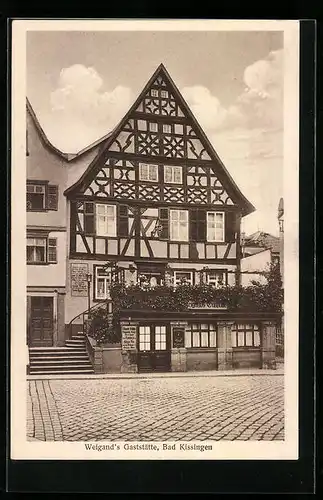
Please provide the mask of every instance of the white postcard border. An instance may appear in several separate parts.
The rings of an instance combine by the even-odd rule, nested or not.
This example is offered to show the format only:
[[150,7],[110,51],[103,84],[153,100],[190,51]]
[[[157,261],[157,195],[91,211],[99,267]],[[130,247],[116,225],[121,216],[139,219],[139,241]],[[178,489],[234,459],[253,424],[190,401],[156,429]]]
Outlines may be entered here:
[[[65,20],[14,20],[12,26],[12,132],[11,201],[11,320],[10,331],[11,353],[11,459],[58,459],[65,460],[110,459],[117,460],[178,459],[182,460],[265,459],[298,459],[298,453],[298,200],[299,139],[298,134],[299,112],[299,21],[178,20]],[[162,451],[162,443],[155,443],[159,448],[159,452],[148,450],[124,450],[124,442],[116,441],[115,445],[120,445],[120,450],[86,449],[84,442],[27,442],[26,431],[27,408],[26,399],[26,282],[25,245],[26,217],[25,206],[26,160],[25,152],[26,136],[26,32],[32,30],[88,31],[93,30],[127,30],[164,31],[173,30],[204,31],[208,30],[227,31],[284,31],[285,66],[284,73],[284,195],[285,227],[284,260],[285,300],[284,308],[285,316],[285,440],[281,442],[237,442],[218,441],[186,442],[190,445],[212,445],[211,451],[181,450],[179,442],[176,450]],[[90,443],[94,445],[109,445],[108,441]]]

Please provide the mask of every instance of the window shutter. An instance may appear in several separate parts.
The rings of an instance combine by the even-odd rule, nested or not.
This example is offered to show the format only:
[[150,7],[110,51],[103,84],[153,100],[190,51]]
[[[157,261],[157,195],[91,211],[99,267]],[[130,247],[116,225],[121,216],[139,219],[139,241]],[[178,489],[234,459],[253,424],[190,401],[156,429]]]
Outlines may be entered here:
[[84,205],[84,232],[87,234],[95,234],[95,206],[93,202],[85,202]]
[[48,259],[47,259],[49,263],[57,263],[57,238],[49,238],[48,241]]
[[198,211],[197,209],[197,240],[195,241],[206,241],[206,210],[199,209]]
[[197,241],[197,211],[196,209],[192,209],[189,214],[190,220],[189,218],[190,234],[190,240],[193,241]]
[[237,222],[237,217],[235,213],[233,212],[226,212],[225,215],[225,241],[228,242],[235,242],[236,234],[237,226],[236,228]]
[[56,185],[48,185],[47,188],[47,209],[50,210],[58,210],[58,186]]
[[128,215],[128,206],[126,205],[120,205],[118,208],[118,236],[121,237],[128,237],[129,232]]
[[200,209],[192,209],[189,214],[190,220],[189,219],[190,229],[190,241],[206,241],[206,210]]
[[162,226],[162,230],[160,235],[160,239],[168,239],[169,237],[169,212],[167,208],[162,208],[160,209],[159,210],[159,220]]

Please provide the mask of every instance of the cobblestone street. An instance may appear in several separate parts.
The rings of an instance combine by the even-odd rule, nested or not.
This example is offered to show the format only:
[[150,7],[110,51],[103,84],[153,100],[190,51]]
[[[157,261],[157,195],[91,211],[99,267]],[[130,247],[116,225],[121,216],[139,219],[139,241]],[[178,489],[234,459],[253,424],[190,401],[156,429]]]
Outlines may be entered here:
[[119,440],[127,441],[202,440],[284,440],[284,396],[282,375],[203,377],[166,378],[149,378],[78,380],[29,380],[28,385],[28,410],[27,433],[30,440],[62,441]]

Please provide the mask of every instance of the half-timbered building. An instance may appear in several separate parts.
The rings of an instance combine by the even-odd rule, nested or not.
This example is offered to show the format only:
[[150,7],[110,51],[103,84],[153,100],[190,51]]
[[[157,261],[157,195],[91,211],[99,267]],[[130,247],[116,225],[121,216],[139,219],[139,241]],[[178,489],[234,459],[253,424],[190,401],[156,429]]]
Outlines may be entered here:
[[[240,232],[241,218],[253,212],[254,208],[241,192],[217,154],[164,66],[160,65],[127,113],[114,130],[101,141],[99,151],[84,171],[79,170],[79,178],[74,177],[65,192],[68,208],[68,256],[66,308],[66,325],[73,323],[74,318],[101,301],[109,300],[109,284],[113,276],[105,267],[107,261],[116,264],[126,282],[136,282],[143,274],[153,286],[172,280],[174,286],[184,280],[192,284],[204,282],[217,286],[221,283],[234,284],[240,281]],[[163,310],[148,314],[139,311],[125,312],[122,323],[125,333],[129,327],[137,339],[130,349],[136,354],[131,357],[125,346],[120,350],[121,366],[124,371],[156,370],[178,370],[232,367],[232,349],[241,350],[241,362],[262,364],[260,333],[261,325],[239,316],[233,317],[226,311],[208,310],[191,310],[181,314],[164,315]],[[231,362],[227,354],[230,350]]]

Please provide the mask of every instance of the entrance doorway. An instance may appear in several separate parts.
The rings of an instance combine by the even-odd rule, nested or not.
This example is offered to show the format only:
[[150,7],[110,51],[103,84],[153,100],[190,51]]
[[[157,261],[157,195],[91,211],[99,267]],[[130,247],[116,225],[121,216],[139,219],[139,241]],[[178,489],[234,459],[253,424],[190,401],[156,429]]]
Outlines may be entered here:
[[138,341],[138,372],[165,372],[170,371],[171,365],[170,336],[169,327],[164,325],[151,325],[147,326],[139,326]]
[[32,296],[30,304],[31,307],[30,312],[29,337],[29,343],[30,347],[47,347],[53,345],[53,297],[37,296]]

